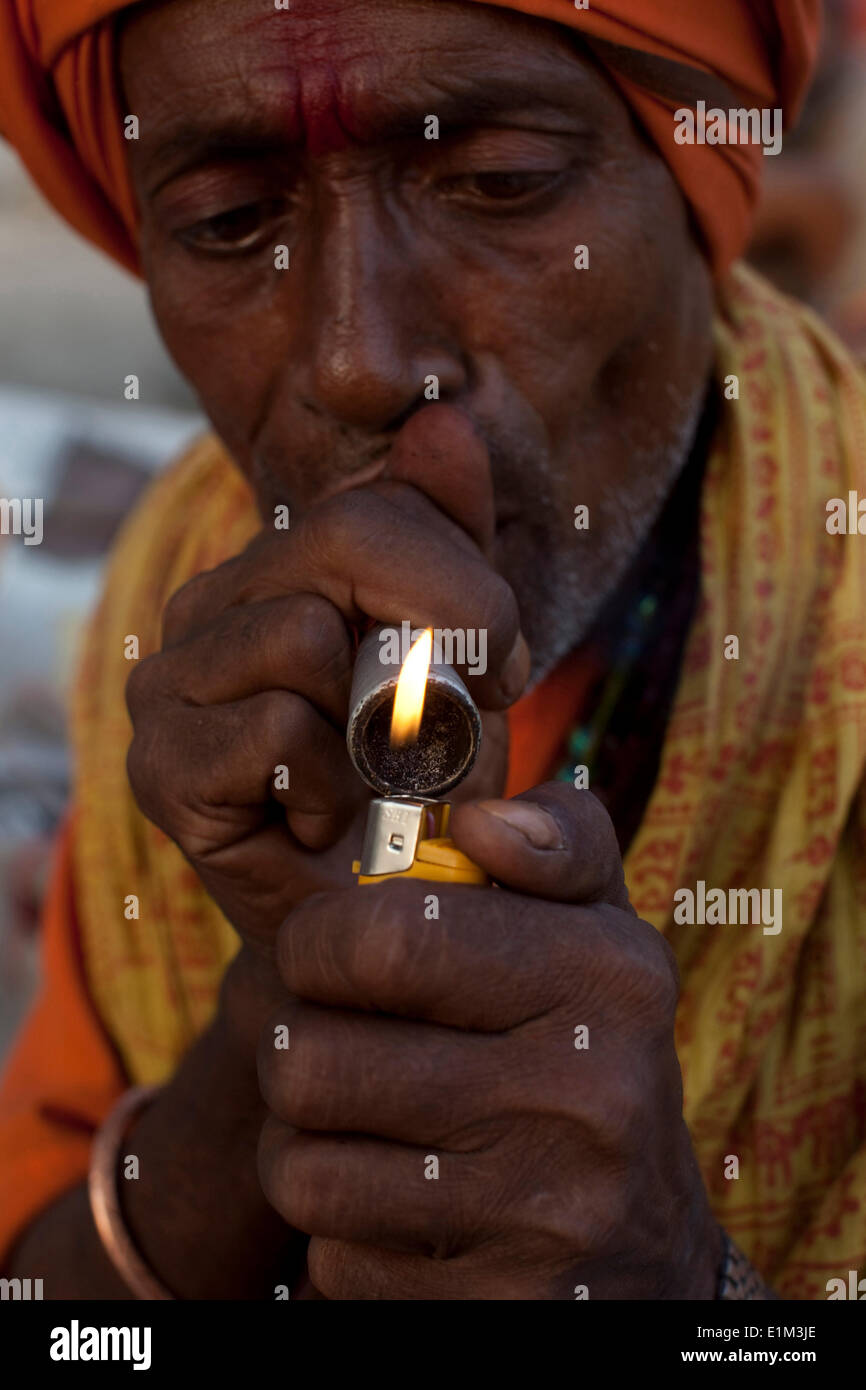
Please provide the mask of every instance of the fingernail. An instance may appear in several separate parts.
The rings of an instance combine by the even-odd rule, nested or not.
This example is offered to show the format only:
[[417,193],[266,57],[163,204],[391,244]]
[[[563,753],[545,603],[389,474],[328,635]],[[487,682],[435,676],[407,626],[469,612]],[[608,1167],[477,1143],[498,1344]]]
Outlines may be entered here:
[[552,815],[534,802],[516,801],[484,801],[477,803],[478,808],[504,822],[526,838],[533,848],[544,850],[560,850],[565,847],[562,831]]
[[500,688],[506,701],[511,704],[518,698],[524,689],[528,680],[531,666],[531,653],[522,633],[519,633],[504,664],[500,678]]

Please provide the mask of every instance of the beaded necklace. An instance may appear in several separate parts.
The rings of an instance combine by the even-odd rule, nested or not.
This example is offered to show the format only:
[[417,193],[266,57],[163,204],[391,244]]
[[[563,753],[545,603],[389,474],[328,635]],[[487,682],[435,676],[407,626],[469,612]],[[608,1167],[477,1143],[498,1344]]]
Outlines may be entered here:
[[566,760],[557,773],[555,780],[572,782],[577,767],[587,767],[589,782],[593,779],[602,742],[616,713],[617,707],[645,647],[659,609],[659,600],[655,594],[647,593],[641,596],[629,614],[624,634],[615,652],[613,663],[605,680],[591,717],[575,727],[568,736]]
[[[555,779],[590,788],[603,802],[614,820],[623,853],[637,829],[655,780],[665,729],[672,704],[688,632],[696,606],[700,582],[699,507],[706,450],[696,446],[635,566],[597,625],[586,647],[600,658],[601,674],[585,700],[586,715],[575,724],[566,739]],[[712,412],[707,412],[704,430],[711,428]]]

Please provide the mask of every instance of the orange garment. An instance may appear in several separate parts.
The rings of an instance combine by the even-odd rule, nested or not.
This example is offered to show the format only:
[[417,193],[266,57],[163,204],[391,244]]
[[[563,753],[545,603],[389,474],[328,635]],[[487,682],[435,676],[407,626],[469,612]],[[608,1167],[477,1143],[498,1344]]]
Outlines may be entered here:
[[509,799],[538,785],[550,775],[555,775],[564,758],[563,743],[585,707],[588,694],[601,669],[600,659],[591,652],[585,650],[574,653],[561,662],[552,673],[508,712],[509,740],[508,774],[504,794]]
[[[17,1040],[0,1083],[0,1270],[16,1238],[55,1198],[87,1177],[91,1136],[128,1084],[128,1078],[101,1023],[88,990],[81,959],[72,858],[75,812],[69,815],[58,836],[53,869],[42,920],[42,983],[38,998]],[[508,712],[512,751],[509,761],[509,795],[541,783],[554,767],[560,747],[579,709],[580,665],[572,658]],[[534,735],[542,709],[546,739],[539,742]]]
[[[14,144],[38,186],[73,226],[133,271],[138,265],[135,204],[126,171],[123,117],[116,81],[114,16],[128,8],[131,0],[0,0],[0,131]],[[588,9],[577,9],[571,0],[482,0],[573,27],[589,40],[676,62],[719,78],[730,91],[720,103],[715,86],[707,88],[708,106],[782,108],[789,125],[797,116],[817,54],[821,0],[593,0]],[[702,97],[701,90],[685,99],[659,67],[629,60],[629,56],[597,48],[596,53],[669,165],[695,215],[715,270],[720,274],[745,247],[758,194],[763,155],[759,145],[677,145],[674,140],[673,111]]]
[[87,991],[77,932],[71,850],[75,815],[68,817],[58,837],[52,874],[43,913],[41,950],[42,980],[36,1003],[18,1037],[0,1087],[0,1269],[13,1239],[51,1201],[86,1176],[92,1134],[127,1084],[123,1068],[101,1024]]

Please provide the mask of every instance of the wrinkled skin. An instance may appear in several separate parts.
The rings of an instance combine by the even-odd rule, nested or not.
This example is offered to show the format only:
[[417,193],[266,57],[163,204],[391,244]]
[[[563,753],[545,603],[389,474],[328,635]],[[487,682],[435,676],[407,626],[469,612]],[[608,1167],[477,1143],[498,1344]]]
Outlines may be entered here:
[[[635,128],[616,90],[563,30],[489,7],[436,0],[295,0],[291,13],[270,11],[256,0],[177,0],[133,13],[124,30],[121,60],[127,108],[140,116],[142,136],[128,154],[142,213],[143,265],[165,341],[256,494],[264,529],[242,556],[193,581],[168,605],[163,652],[140,664],[130,682],[132,784],[143,810],[178,843],[255,958],[274,963],[277,1008],[261,1032],[258,1076],[270,1112],[258,1153],[263,1190],[291,1227],[310,1235],[310,1275],[327,1298],[570,1298],[584,1284],[592,1297],[712,1297],[720,1243],[681,1114],[681,1086],[673,1039],[677,968],[664,941],[630,909],[613,827],[591,794],[543,786],[521,800],[523,828],[507,823],[504,711],[524,687],[580,641],[635,556],[687,454],[706,387],[711,352],[709,279],[672,177]],[[489,669],[472,687],[485,718],[486,750],[453,815],[453,838],[503,886],[499,889],[441,888],[438,919],[426,916],[424,885],[348,888],[368,795],[350,768],[343,741],[352,659],[351,626],[367,620],[487,628]],[[276,533],[269,521],[278,502],[291,505],[292,530]],[[291,1050],[274,1051],[274,1026],[290,1025]],[[574,270],[575,244],[591,247],[591,270]],[[576,504],[590,506],[590,531],[574,531]],[[427,114],[440,115],[440,140],[423,139]],[[273,771],[288,763],[291,788],[274,791]],[[276,245],[290,247],[291,270],[274,269]],[[440,404],[424,400],[428,375],[440,378]],[[590,1048],[574,1050],[574,1027],[589,1026]],[[428,1154],[440,1158],[438,1181],[423,1176]],[[555,848],[531,843],[547,823]]]
[[[400,471],[435,500],[472,509],[493,477],[496,565],[515,591],[537,672],[577,644],[650,524],[688,445],[710,363],[710,293],[706,267],[691,237],[685,205],[662,159],[642,140],[614,86],[577,48],[569,31],[487,6],[434,0],[300,0],[287,15],[251,0],[173,0],[130,21],[122,56],[127,101],[142,123],[129,157],[142,211],[143,257],[153,305],[165,341],[256,493],[266,520],[281,501],[298,517],[328,496],[394,471],[389,452],[406,421],[424,405],[425,378],[435,373],[441,394],[476,422],[487,448],[472,460],[431,461],[422,451]],[[577,504],[589,506],[592,526],[576,540],[572,517]],[[590,270],[574,270],[574,246],[590,246]],[[290,248],[291,269],[274,271],[274,246]],[[440,118],[439,140],[423,139],[426,115]],[[471,114],[483,101],[494,109],[484,123]]]

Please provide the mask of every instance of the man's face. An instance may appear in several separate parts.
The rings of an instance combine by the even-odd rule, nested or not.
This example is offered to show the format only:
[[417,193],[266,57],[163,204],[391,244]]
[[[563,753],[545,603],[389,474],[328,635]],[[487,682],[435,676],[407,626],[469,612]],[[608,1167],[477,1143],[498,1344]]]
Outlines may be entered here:
[[[252,488],[264,516],[286,502],[296,518],[326,496],[388,474],[389,453],[407,420],[426,405],[429,377],[438,377],[439,397],[470,415],[486,444],[496,503],[495,565],[516,591],[536,677],[579,642],[644,539],[691,444],[706,387],[711,352],[709,279],[673,177],[634,125],[619,93],[566,29],[485,5],[436,0],[294,0],[288,12],[255,0],[174,0],[132,12],[123,31],[121,61],[126,109],[140,117],[141,136],[128,150],[142,218],[142,255],[155,313],[166,344]],[[455,492],[478,492],[455,460]],[[589,530],[575,530],[575,506],[589,507]],[[589,247],[589,269],[575,269],[575,247]],[[275,268],[278,246],[289,248],[289,269]]]

